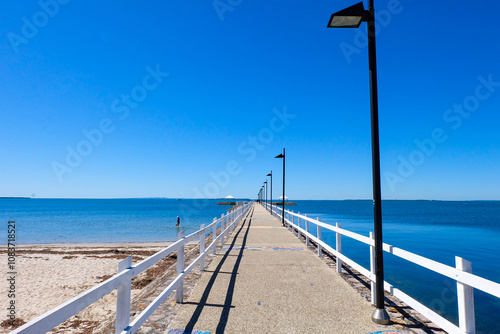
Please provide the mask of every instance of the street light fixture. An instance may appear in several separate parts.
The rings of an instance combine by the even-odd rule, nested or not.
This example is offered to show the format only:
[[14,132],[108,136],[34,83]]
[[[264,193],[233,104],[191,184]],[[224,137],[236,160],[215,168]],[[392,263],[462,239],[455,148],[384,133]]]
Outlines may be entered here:
[[375,249],[375,269],[376,281],[375,285],[376,297],[376,308],[372,315],[372,321],[378,324],[388,325],[391,320],[384,306],[384,281],[382,231],[381,197],[380,174],[379,130],[378,117],[378,103],[377,80],[375,30],[375,14],[373,0],[369,0],[369,9],[365,10],[362,2],[335,13],[331,17],[327,27],[330,28],[358,28],[362,22],[367,22],[368,28],[369,75],[370,79],[371,130],[372,152],[373,204],[374,202],[374,227]]
[[272,213],[272,169],[271,172],[268,174],[266,175],[271,177],[270,190],[270,199],[271,215]]
[[333,14],[330,19],[328,26],[328,28],[358,28],[362,22],[366,20],[365,18],[367,14],[365,10],[362,1],[352,6],[340,11]]
[[283,160],[283,191],[282,208],[282,225],[285,226],[284,220],[285,212],[285,148],[283,148],[283,153],[275,157],[276,158],[282,158]]

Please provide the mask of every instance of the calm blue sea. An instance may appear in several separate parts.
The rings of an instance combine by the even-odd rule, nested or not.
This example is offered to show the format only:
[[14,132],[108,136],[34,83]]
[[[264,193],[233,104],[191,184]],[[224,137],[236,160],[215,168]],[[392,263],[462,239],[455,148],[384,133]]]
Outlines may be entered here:
[[[428,258],[455,267],[455,256],[460,256],[472,263],[473,273],[493,281],[500,283],[500,201],[466,201],[462,202],[434,201],[383,201],[383,236],[384,242]],[[384,252],[385,280],[436,311],[458,325],[457,310],[456,283],[452,280]],[[373,205],[371,200],[363,201],[294,201],[299,205],[291,210],[308,213],[311,218],[319,217],[322,221],[334,225],[337,221],[344,228],[368,236],[373,229]],[[475,289],[476,325],[479,333],[500,333],[498,318],[500,311],[500,300]],[[342,241],[343,253],[369,269],[369,247],[344,236]],[[322,239],[335,246],[335,234],[322,231]]]
[[[230,206],[216,205],[219,200],[167,199],[156,198],[152,199],[0,199],[0,218],[5,223],[9,220],[16,221],[17,244],[77,243],[97,243],[174,241],[178,231],[175,227],[177,215],[181,218],[181,228],[189,234],[199,229],[201,224],[208,224],[212,222],[214,217],[220,217]],[[0,244],[6,244],[7,235],[1,239]]]
[[[198,229],[200,225],[210,223],[214,217],[219,217],[229,207],[215,205],[219,200],[165,199],[0,199],[0,218],[6,224],[8,220],[16,220],[17,242],[21,244],[61,243],[128,242],[174,241],[177,233],[175,226],[177,216],[181,216],[181,226],[188,234]],[[500,201],[486,201],[449,202],[444,201],[383,201],[383,232],[384,242],[451,266],[455,266],[455,256],[461,256],[472,263],[473,273],[493,281],[500,283]],[[385,277],[387,281],[446,317],[457,324],[456,284],[449,279],[385,253]],[[349,200],[345,201],[295,201],[299,205],[290,208],[331,224],[338,222],[347,229],[367,236],[373,229],[373,214],[372,201]],[[500,333],[496,319],[500,311],[500,300],[475,289],[476,322],[479,333]],[[343,242],[343,252],[357,262],[369,268],[369,247],[344,237]],[[324,230],[322,238],[335,246],[335,235]],[[0,240],[0,244],[6,244],[7,233]]]

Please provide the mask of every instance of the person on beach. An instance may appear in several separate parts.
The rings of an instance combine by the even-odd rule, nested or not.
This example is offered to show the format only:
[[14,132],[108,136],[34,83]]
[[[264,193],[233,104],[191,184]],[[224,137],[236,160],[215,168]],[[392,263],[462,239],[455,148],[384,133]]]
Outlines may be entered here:
[[177,222],[175,226],[177,228],[179,228],[180,224],[180,218],[181,217],[177,216]]

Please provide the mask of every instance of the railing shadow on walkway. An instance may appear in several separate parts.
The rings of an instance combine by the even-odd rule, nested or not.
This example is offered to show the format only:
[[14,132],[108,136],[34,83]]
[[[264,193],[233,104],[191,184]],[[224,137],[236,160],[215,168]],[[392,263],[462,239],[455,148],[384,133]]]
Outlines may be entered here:
[[[248,235],[252,221],[252,219],[254,208],[252,208],[250,213],[248,213],[246,217],[235,235],[234,235],[233,240],[214,271],[207,285],[200,301],[192,316],[184,330],[185,333],[191,333],[199,319],[203,310],[206,306],[213,307],[221,307],[223,308],[217,328],[215,333],[224,333],[228,320],[230,309],[233,308],[232,302],[238,271],[246,244]],[[208,304],[207,301],[216,279],[219,274],[231,274],[231,276],[226,295],[225,301],[223,305]],[[248,224],[247,229],[243,238],[242,244],[234,266],[232,272],[221,272],[222,267],[229,256],[231,251],[234,247],[238,236],[240,234],[247,223],[248,219]]]

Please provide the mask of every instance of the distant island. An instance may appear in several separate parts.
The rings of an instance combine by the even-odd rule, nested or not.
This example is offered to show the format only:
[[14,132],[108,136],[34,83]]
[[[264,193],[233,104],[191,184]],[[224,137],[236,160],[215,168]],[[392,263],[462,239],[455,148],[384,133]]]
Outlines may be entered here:
[[0,197],[0,199],[31,199],[31,197]]

